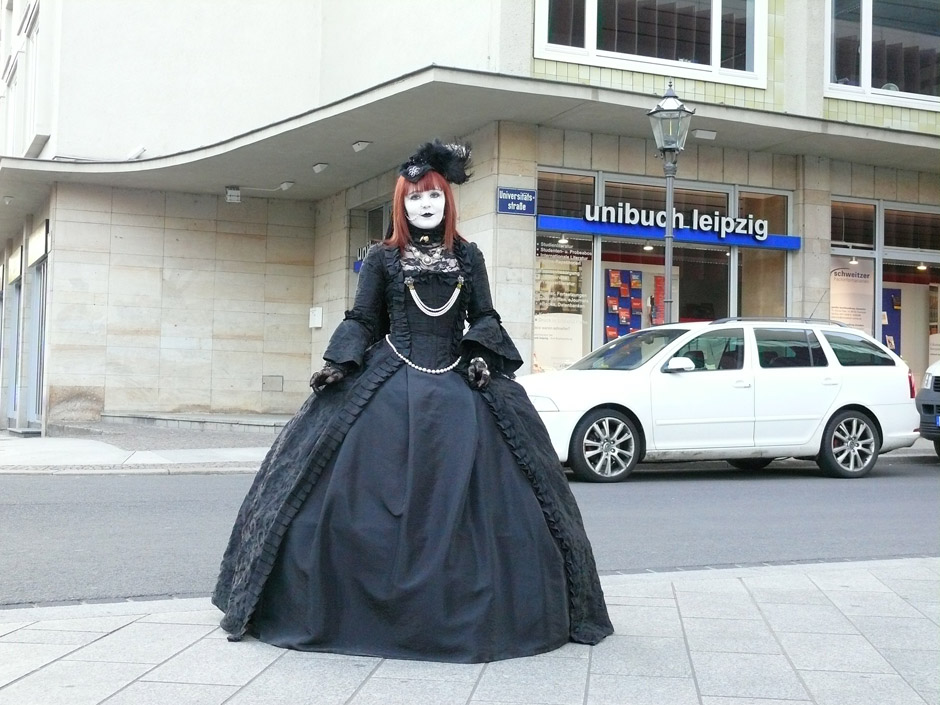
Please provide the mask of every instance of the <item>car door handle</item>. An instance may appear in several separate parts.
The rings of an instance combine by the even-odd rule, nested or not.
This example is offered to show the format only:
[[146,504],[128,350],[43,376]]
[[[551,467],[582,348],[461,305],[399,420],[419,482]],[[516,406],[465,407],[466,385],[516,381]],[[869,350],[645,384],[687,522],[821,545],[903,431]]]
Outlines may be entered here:
[[836,386],[839,384],[837,380],[833,378],[823,378],[822,382],[823,386]]
[[751,383],[746,380],[738,380],[734,382],[733,387],[738,388],[751,388]]

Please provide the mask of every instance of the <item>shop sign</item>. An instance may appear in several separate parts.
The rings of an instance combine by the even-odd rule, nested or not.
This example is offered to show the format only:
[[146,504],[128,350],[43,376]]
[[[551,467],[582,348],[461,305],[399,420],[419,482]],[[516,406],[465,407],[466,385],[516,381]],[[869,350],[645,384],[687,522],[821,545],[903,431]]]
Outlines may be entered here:
[[507,214],[533,216],[536,214],[536,190],[515,188],[497,187],[497,213],[502,214]]
[[[735,217],[722,215],[720,211],[705,212],[695,208],[687,219],[687,213],[673,212],[673,235],[676,241],[703,244],[718,244],[771,249],[796,250],[800,249],[801,239],[797,236],[769,233],[769,221],[749,215]],[[539,215],[537,225],[538,229],[566,233],[638,238],[656,240],[665,238],[666,211],[633,208],[629,203],[619,203],[614,206],[585,205],[584,218]]]

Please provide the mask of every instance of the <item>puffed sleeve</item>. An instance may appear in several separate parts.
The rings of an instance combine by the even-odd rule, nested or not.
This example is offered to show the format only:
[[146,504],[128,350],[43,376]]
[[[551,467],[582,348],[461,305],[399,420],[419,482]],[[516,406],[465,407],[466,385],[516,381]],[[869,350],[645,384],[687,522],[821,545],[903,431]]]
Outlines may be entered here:
[[493,307],[484,256],[475,243],[468,243],[471,267],[471,282],[468,305],[468,316],[469,328],[462,339],[461,346],[465,354],[470,357],[478,355],[484,357],[489,365],[506,374],[511,374],[521,366],[523,361],[516,347],[506,330],[502,327],[500,316]]
[[361,266],[354,304],[351,310],[346,311],[344,319],[335,330],[323,356],[326,361],[343,366],[353,365],[360,367],[366,350],[386,333],[389,325],[384,293],[386,273],[383,246],[378,244],[370,248]]

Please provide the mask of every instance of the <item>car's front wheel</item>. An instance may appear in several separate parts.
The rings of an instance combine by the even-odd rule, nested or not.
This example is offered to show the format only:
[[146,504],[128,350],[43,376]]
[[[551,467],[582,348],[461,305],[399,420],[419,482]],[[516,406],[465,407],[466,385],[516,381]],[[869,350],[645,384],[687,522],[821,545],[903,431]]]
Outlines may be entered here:
[[817,463],[822,470],[831,476],[846,478],[856,478],[866,476],[873,467],[877,459],[880,446],[880,442],[875,424],[869,416],[860,411],[848,410],[835,415],[826,426]]
[[611,409],[598,409],[585,416],[576,427],[573,435],[569,462],[575,474],[582,479],[595,482],[616,482],[624,480],[632,471],[638,461],[638,434],[634,424],[624,413]]

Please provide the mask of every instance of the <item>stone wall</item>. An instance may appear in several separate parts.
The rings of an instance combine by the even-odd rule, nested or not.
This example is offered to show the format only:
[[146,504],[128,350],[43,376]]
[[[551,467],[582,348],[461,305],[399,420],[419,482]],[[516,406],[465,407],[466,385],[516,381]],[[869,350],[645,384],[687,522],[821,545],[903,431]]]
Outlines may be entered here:
[[157,192],[59,183],[54,194],[53,240],[48,305],[47,421],[93,419],[103,411],[190,411],[278,413],[293,412],[307,395],[311,345],[308,317],[313,295],[314,245],[314,207],[308,202],[248,198],[234,205],[217,196]]

